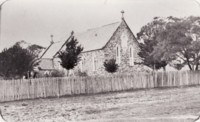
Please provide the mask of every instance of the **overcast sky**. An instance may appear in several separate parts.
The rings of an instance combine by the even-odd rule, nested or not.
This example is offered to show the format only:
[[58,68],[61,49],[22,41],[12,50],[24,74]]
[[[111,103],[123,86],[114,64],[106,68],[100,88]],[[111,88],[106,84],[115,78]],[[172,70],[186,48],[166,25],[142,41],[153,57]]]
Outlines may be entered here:
[[[141,27],[152,20],[156,16],[165,17],[169,16],[184,17],[193,15],[196,16],[200,16],[200,6],[193,0],[11,0],[3,5],[2,12],[2,28],[1,26],[2,34],[2,38],[0,42],[0,50],[4,48],[13,45],[16,41],[24,40],[28,42],[33,43],[39,44],[43,46],[48,46],[50,42],[50,35],[53,34],[54,36],[54,41],[58,41],[65,40],[73,29],[76,32],[81,32],[88,29],[119,21],[121,21],[121,15],[120,11],[123,9],[125,12],[125,19],[135,35],[139,31]],[[5,0],[0,0],[1,3]]]

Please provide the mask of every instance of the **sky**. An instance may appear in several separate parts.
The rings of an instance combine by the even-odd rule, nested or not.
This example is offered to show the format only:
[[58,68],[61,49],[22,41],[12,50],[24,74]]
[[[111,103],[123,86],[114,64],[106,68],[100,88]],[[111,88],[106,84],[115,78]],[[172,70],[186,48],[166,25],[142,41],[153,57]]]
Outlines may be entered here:
[[[141,27],[153,20],[154,17],[165,17],[172,16],[179,17],[196,16],[200,16],[200,7],[195,0],[10,0],[2,6],[1,17],[1,31],[0,50],[4,49],[9,47],[18,41],[24,40],[25,41],[34,44],[38,44],[45,47],[49,45],[51,40],[50,35],[54,35],[53,39],[56,43],[56,41],[62,41],[67,39],[70,34],[72,30],[76,33],[85,31],[85,30],[116,22],[121,20],[121,15],[120,11],[123,10],[125,11],[124,17],[129,26],[135,35],[139,32]],[[6,0],[0,0],[0,4],[1,3]]]

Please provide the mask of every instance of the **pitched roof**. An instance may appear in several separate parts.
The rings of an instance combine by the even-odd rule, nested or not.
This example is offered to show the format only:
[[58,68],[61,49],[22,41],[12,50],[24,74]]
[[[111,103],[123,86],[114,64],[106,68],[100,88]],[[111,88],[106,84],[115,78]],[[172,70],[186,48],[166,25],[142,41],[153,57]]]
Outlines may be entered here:
[[55,42],[49,47],[51,48],[48,48],[41,58],[51,58],[49,59],[53,58],[53,57],[60,49],[66,41],[57,41],[59,42]]
[[[87,31],[80,33],[75,34],[74,37],[78,40],[79,44],[81,44],[84,48],[83,52],[94,50],[100,49],[104,47],[110,39],[119,26],[120,24],[120,22],[115,22],[117,23],[114,23],[102,26],[97,28],[89,29]],[[44,54],[43,58],[53,58],[53,57],[66,41],[58,41],[60,42],[55,42],[48,51]]]
[[87,30],[87,31],[82,33],[76,34],[75,33],[75,37],[84,48],[83,52],[84,51],[89,51],[103,48],[107,43],[110,39],[118,27],[119,27],[120,23],[121,22],[115,22],[117,23],[108,24],[110,25],[105,25],[101,27]]

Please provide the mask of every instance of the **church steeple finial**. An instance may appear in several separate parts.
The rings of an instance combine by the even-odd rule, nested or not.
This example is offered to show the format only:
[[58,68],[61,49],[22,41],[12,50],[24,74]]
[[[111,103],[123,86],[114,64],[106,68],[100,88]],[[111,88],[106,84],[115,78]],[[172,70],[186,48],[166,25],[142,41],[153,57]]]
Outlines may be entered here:
[[121,11],[122,17],[123,20],[124,18],[124,12],[125,14],[124,10]]
[[55,36],[51,35],[50,34],[51,39],[50,43],[53,44],[54,43],[53,38]]

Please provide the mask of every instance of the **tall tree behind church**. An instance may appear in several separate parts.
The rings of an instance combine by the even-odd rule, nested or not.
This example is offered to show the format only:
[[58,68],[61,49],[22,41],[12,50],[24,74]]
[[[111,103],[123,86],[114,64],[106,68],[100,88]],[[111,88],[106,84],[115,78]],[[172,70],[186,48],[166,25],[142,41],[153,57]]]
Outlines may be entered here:
[[142,63],[147,66],[153,69],[158,69],[162,68],[165,69],[165,67],[167,64],[167,62],[166,61],[161,59],[161,57],[154,58],[154,55],[152,55],[153,50],[154,52],[154,47],[158,45],[157,37],[161,31],[162,32],[165,28],[166,26],[169,21],[167,20],[170,20],[170,22],[173,22],[177,20],[178,19],[171,17],[166,18],[168,19],[164,19],[159,17],[155,17],[153,21],[148,23],[142,27],[139,33],[137,33],[137,38],[140,40],[142,40],[139,46],[140,46],[141,51],[137,54],[142,58],[143,62]]
[[26,74],[29,71],[33,71],[33,68],[38,65],[39,62],[35,59],[37,59],[37,56],[35,55],[30,51],[21,47],[17,42],[15,45],[7,49],[4,49],[0,54],[0,76],[7,79],[12,78],[22,78],[22,76]]

